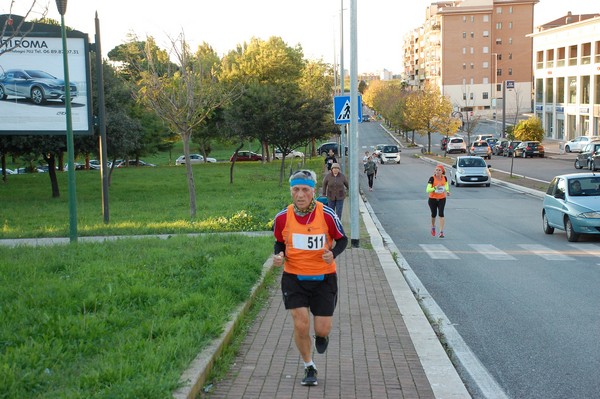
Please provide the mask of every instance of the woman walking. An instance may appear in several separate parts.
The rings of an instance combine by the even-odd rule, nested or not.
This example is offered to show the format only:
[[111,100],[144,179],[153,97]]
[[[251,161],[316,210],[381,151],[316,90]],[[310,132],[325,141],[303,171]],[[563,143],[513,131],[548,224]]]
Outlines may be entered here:
[[439,234],[439,238],[444,238],[444,210],[446,201],[446,197],[450,195],[448,182],[445,173],[445,168],[441,165],[437,165],[433,175],[429,178],[426,191],[429,195],[428,204],[431,211],[431,234],[434,238],[436,235],[436,218],[439,213],[439,225],[440,229]]
[[374,160],[372,154],[368,159],[367,164],[366,162],[364,173],[366,173],[368,178],[368,181],[369,191],[373,191],[373,182],[375,175],[376,177],[377,169],[377,164]]
[[330,171],[324,178],[322,188],[323,195],[327,196],[328,206],[334,210],[341,221],[342,215],[343,205],[347,190],[349,188],[348,181],[344,174],[340,170],[340,165],[337,163],[333,163]]

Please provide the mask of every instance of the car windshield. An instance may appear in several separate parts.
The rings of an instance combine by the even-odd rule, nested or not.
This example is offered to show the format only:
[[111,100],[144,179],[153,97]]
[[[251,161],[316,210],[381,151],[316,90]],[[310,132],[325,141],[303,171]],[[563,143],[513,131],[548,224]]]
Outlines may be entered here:
[[486,142],[476,142],[472,145],[475,147],[487,147],[488,145],[488,143]]
[[383,148],[383,152],[386,153],[393,153],[398,152],[398,150],[397,146],[386,146]]
[[461,158],[459,161],[458,166],[461,167],[484,167],[486,166],[485,162],[482,158],[478,157],[476,158]]
[[26,70],[27,74],[33,78],[53,79],[57,79],[56,78],[48,73],[42,71],[36,70]]
[[453,143],[462,143],[463,141],[462,139],[456,138],[455,139],[451,139],[450,142]]
[[568,187],[568,191],[570,196],[600,196],[600,177],[595,177],[578,177],[569,179]]

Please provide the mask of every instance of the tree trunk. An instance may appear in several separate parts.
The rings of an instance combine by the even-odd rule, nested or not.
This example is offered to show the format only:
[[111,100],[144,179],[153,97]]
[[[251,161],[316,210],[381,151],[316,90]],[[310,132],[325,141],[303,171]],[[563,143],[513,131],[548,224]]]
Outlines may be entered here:
[[185,133],[182,136],[184,155],[186,160],[185,164],[188,186],[190,206],[190,215],[191,219],[195,218],[196,214],[196,200],[195,187],[192,168],[190,157],[190,145],[189,145],[191,134]]
[[48,171],[51,183],[52,195],[53,198],[57,198],[60,197],[60,193],[56,173],[56,158],[54,154],[50,154],[44,157],[48,165]]

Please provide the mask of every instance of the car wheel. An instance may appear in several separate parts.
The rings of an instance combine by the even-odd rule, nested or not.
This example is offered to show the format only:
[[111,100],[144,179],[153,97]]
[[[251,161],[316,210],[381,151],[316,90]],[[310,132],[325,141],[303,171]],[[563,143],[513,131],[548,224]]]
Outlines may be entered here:
[[544,154],[540,154],[539,157],[540,158],[544,158],[545,155]]
[[491,186],[491,183],[488,183],[484,186],[489,187]]
[[590,163],[590,170],[592,171],[596,171],[595,163],[596,162],[592,161]]
[[521,156],[523,157],[521,158],[527,158],[526,152],[524,151],[523,151]]
[[543,229],[544,233],[549,234],[553,234],[554,230],[554,228],[549,225],[546,213],[544,211],[542,215]]
[[579,238],[579,234],[574,231],[572,224],[569,218],[567,216],[565,219],[565,230],[568,242],[577,242]]
[[565,151],[568,153],[572,152],[571,151],[570,147],[568,145],[565,147]]
[[46,101],[43,91],[39,88],[38,87],[34,87],[31,91],[31,98],[32,102],[38,105],[44,104]]
[[583,168],[578,159],[576,159],[574,163],[574,167],[577,169],[581,169]]
[[6,94],[3,86],[0,86],[0,100],[4,100],[8,97],[7,96]]

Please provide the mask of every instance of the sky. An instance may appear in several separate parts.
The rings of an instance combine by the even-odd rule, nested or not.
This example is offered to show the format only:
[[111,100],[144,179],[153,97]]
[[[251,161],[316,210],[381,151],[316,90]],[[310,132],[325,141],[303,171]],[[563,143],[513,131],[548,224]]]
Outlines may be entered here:
[[[141,39],[152,36],[160,47],[170,49],[170,38],[175,38],[183,32],[192,49],[206,41],[221,56],[254,37],[266,40],[272,36],[279,36],[291,47],[301,44],[306,59],[321,60],[330,63],[340,59],[340,12],[342,0],[305,0],[293,2],[286,0],[170,0],[166,1],[150,0],[69,0],[65,17],[66,25],[86,33],[94,41],[96,11],[100,21],[102,51],[105,55],[114,47],[126,42],[131,32]],[[375,73],[385,69],[398,74],[402,69],[402,47],[404,35],[424,22],[426,7],[431,4],[431,0],[357,0],[357,64],[359,73]],[[600,3],[595,0],[541,0],[535,7],[534,27],[566,15],[569,10],[575,14],[600,13]],[[350,0],[344,0],[344,69],[350,70]],[[55,1],[50,0],[48,17],[60,20]],[[14,14],[25,15],[19,8],[31,4],[31,0],[18,0]],[[0,14],[7,13],[11,0],[0,0]]]

